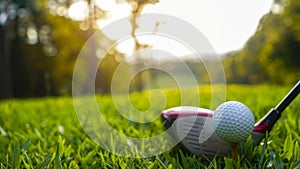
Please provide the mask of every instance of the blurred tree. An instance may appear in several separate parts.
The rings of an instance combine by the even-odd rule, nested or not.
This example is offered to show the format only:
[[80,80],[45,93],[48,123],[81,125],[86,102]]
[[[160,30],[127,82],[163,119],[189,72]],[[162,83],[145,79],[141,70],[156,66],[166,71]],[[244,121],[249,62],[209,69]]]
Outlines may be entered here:
[[14,1],[18,9],[17,12],[17,16],[14,21],[15,21],[15,25],[13,29],[12,28],[14,35],[11,41],[12,46],[10,58],[11,62],[12,80],[13,83],[12,86],[14,94],[14,97],[43,96],[49,94],[50,94],[50,81],[49,72],[51,68],[53,59],[51,57],[56,55],[57,51],[56,47],[53,42],[52,31],[45,18],[45,13],[36,5],[34,1]]
[[78,24],[67,18],[48,13],[46,16],[46,19],[51,29],[53,40],[55,46],[53,50],[51,46],[49,46],[48,52],[56,52],[50,57],[52,61],[51,66],[46,75],[49,76],[50,86],[50,95],[70,95],[72,90],[72,79],[73,69],[78,55],[85,42],[94,31],[82,31],[78,25]]
[[[75,18],[70,18],[68,11],[70,7],[79,1],[67,0],[43,0],[39,1],[25,0],[2,0],[0,3],[0,56],[0,99],[12,97],[26,97],[52,95],[71,94],[73,68],[78,55],[85,42],[98,28],[96,24],[97,20],[105,17],[106,11],[102,10],[93,0],[80,1],[86,4],[88,13],[81,16],[85,16],[79,20]],[[112,63],[106,65],[105,69],[114,69],[118,63],[115,58],[115,55],[109,55],[112,59],[103,60]],[[101,73],[102,79],[110,79],[111,74],[107,74]],[[108,86],[104,87],[102,82],[99,86],[104,88],[101,92],[107,92]],[[104,34],[103,36],[104,40],[111,42]],[[121,54],[115,51],[119,59]]]
[[12,88],[11,86],[12,82],[11,73],[10,52],[10,41],[12,34],[12,29],[14,25],[14,20],[16,16],[16,9],[17,11],[15,4],[10,2],[6,0],[2,0],[1,2],[0,0],[0,99],[8,98],[12,96],[13,94]]
[[[80,50],[89,37],[98,29],[97,22],[101,19],[107,18],[108,11],[102,9],[97,0],[43,0],[39,1],[25,0],[0,0],[0,64],[0,99],[12,97],[27,97],[51,95],[71,94],[73,68]],[[97,59],[102,59],[96,79],[96,92],[106,93],[110,92],[110,85],[113,74],[120,61],[124,58],[124,54],[120,53],[117,49],[113,49],[102,58],[97,58],[97,52],[106,45],[110,45],[115,42],[107,37],[103,34],[100,41],[101,43],[93,49],[94,53],[91,54],[95,57],[87,60],[87,63],[94,64]],[[146,5],[158,3],[158,0],[116,0],[117,3],[129,3],[132,7],[132,14],[139,14]],[[141,44],[135,36],[135,31],[138,27],[137,18],[139,17],[136,15],[131,18],[132,27],[132,36],[135,41],[135,50],[138,51],[148,47],[146,44]],[[137,82],[137,86],[141,86],[138,83],[142,83],[143,78]],[[77,10],[73,10],[73,17],[70,12],[72,8]],[[139,89],[142,87],[135,87]]]
[[[107,13],[109,12],[102,9],[100,5],[94,0],[69,1],[48,0],[49,8],[52,14],[61,16],[65,18],[70,18],[78,22],[80,29],[86,32],[88,37],[98,29],[97,22],[100,19],[106,18],[108,17]],[[97,58],[98,54],[99,50],[101,54],[103,48],[108,48],[108,47],[104,45],[110,45],[109,47],[115,42],[109,39],[103,34],[102,38],[99,39],[100,44],[95,42],[95,46],[91,46],[93,52],[88,54],[96,57],[88,57],[86,62],[92,66],[87,66],[87,69],[92,68],[97,59],[101,59],[101,63],[98,67],[98,72],[95,81],[96,88],[96,92],[103,93],[109,93],[111,89],[111,83],[112,77],[119,63],[125,56],[124,54],[119,52],[116,48],[111,49],[105,56],[104,58]],[[117,3],[127,3],[131,5],[132,9],[131,14],[139,14],[146,5],[151,4],[158,2],[157,0],[116,0]],[[135,52],[149,47],[145,44],[141,44],[135,36],[135,32],[138,27],[137,19],[139,15],[133,15],[130,21],[132,25],[132,31],[131,35],[135,42]],[[72,17],[64,12],[58,12],[67,9],[76,8],[79,4],[82,9],[83,14],[79,16]],[[63,72],[73,70],[68,68],[64,64],[65,63],[62,59],[56,64],[60,65],[61,69],[57,69],[58,67],[54,70],[54,74],[58,76],[53,79],[58,79],[59,75],[61,77]],[[70,87],[71,79],[70,72],[66,72],[65,83],[63,79],[57,81],[61,84],[66,86],[64,87],[61,86],[57,88],[64,89],[71,89]],[[142,89],[142,85],[143,79],[139,79],[136,83],[135,87],[138,91]],[[57,56],[60,58],[67,58],[67,56]],[[142,61],[137,65],[141,66],[143,61]],[[74,67],[73,63],[70,67]],[[60,55],[60,52],[57,54]]]
[[250,38],[244,47],[239,53],[225,59],[224,63],[228,80],[226,81],[233,83],[262,83],[269,82],[279,84],[289,84],[294,83],[299,80],[300,74],[300,61],[299,57],[300,53],[300,25],[299,21],[300,15],[300,1],[294,0],[285,0],[287,1],[278,0],[274,2],[271,11],[263,17],[258,25],[256,33]]
[[[5,42],[0,46],[4,48],[5,55],[1,55],[1,58],[6,58],[4,62],[0,62],[7,67],[2,73],[3,80],[1,80],[0,84],[7,84],[5,88],[1,87],[1,91],[0,94],[1,98],[16,97],[41,96],[57,94],[57,89],[54,84],[55,80],[52,75],[53,68],[58,54],[58,47],[54,42],[63,34],[58,34],[57,38],[53,33],[53,28],[51,24],[57,21],[50,23],[48,18],[49,14],[39,3],[30,0],[16,0],[12,1],[0,1],[5,3],[5,8],[1,7],[1,11],[12,11],[12,17],[8,17],[6,24],[1,24],[7,31],[0,35],[8,38],[0,38]],[[67,21],[60,23],[61,27],[72,24]],[[7,24],[10,22],[14,24]],[[9,48],[10,45],[13,48]]]
[[[159,2],[159,0],[123,0],[124,1],[130,4],[132,8],[131,13],[130,21],[132,28],[131,35],[134,41],[134,50],[137,54],[136,58],[135,59],[135,64],[133,65],[137,72],[138,71],[142,70],[145,66],[146,61],[148,63],[152,61],[146,59],[145,56],[141,56],[139,52],[143,50],[152,47],[147,44],[144,44],[139,41],[136,35],[136,31],[139,27],[138,20],[139,16],[142,12],[145,6],[149,5],[150,4],[155,4]],[[145,87],[144,80],[145,82],[149,73],[154,79],[156,76],[155,71],[142,71],[135,76],[132,82],[131,89],[131,91],[140,91],[146,89]],[[119,2],[122,2],[122,0],[119,0]],[[150,58],[152,57],[147,57]]]

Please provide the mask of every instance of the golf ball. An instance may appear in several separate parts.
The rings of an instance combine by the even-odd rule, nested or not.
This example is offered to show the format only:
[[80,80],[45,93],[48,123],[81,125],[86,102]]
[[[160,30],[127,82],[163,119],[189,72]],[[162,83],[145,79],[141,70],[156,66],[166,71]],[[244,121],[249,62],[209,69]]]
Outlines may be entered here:
[[213,118],[213,126],[218,137],[222,139],[231,143],[237,143],[246,140],[247,138],[252,132],[254,125],[254,119],[253,115],[251,111],[248,107],[241,103],[236,101],[228,101],[218,106],[214,113]]

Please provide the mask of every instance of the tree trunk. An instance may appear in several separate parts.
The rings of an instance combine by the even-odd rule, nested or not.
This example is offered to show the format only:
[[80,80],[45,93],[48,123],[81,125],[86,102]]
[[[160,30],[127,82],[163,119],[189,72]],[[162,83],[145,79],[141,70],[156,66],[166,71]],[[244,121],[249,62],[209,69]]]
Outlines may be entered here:
[[6,25],[0,26],[0,99],[4,99],[11,98],[13,95],[12,86],[11,69],[10,50],[10,35],[12,27],[12,22],[9,18],[8,21]]

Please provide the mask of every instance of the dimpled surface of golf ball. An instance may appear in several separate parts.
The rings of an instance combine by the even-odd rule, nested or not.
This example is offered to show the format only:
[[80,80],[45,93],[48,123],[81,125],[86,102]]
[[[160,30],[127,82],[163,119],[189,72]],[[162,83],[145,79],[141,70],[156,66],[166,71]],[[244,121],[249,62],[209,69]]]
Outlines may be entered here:
[[228,101],[218,106],[214,113],[213,118],[213,126],[218,137],[222,139],[231,143],[237,143],[246,140],[247,138],[252,132],[254,125],[254,119],[253,115],[251,111],[248,107],[241,103],[236,101]]

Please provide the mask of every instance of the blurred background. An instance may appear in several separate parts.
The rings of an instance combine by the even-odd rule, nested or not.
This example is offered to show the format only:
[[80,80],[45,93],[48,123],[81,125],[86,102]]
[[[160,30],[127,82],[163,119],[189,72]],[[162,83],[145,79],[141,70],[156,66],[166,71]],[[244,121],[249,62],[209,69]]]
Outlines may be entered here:
[[[72,95],[72,76],[75,63],[82,47],[92,34],[97,31],[101,32],[103,27],[110,22],[115,15],[120,17],[126,15],[140,13],[144,10],[148,12],[155,12],[160,9],[166,13],[182,13],[181,18],[189,11],[190,7],[196,5],[191,2],[170,1],[171,5],[165,4],[167,0],[113,0],[108,1],[102,0],[41,0],[37,1],[31,0],[0,0],[0,99],[68,95]],[[232,47],[222,48],[215,43],[212,44],[221,58],[224,66],[227,83],[248,84],[256,84],[267,83],[279,85],[286,85],[293,84],[299,80],[300,72],[300,0],[272,0],[259,15],[255,16],[257,20],[252,31],[244,36],[240,44]],[[112,76],[119,63],[127,57],[126,50],[116,47],[106,54],[101,63],[96,79],[96,92],[104,94],[110,93]],[[155,70],[149,70],[139,74],[133,80],[130,91],[138,91],[147,89],[147,85],[155,79],[163,79],[170,78],[163,72]],[[214,21],[215,15],[210,15],[204,19],[200,17],[204,15],[199,9],[199,14],[194,12],[193,16],[187,15],[204,24],[209,25],[205,21],[213,22],[212,28],[219,26],[217,31],[231,29],[233,34],[241,34],[238,30],[244,30],[234,23],[248,24],[238,19],[232,24],[228,21],[223,24],[219,24],[221,19]],[[182,57],[195,75],[200,84],[211,83],[205,69],[199,62],[195,62],[189,53],[177,53],[178,57]],[[138,51],[155,47],[155,44],[150,45],[137,39],[134,34],[138,26],[137,18],[133,17],[130,21],[132,27],[130,32],[133,38],[132,51]],[[104,32],[100,40],[99,52],[101,52],[101,45],[107,46],[113,44],[115,40]],[[133,66],[142,66],[149,61],[149,57],[138,57]],[[239,5],[231,6],[225,13],[230,13],[239,16]],[[208,40],[222,39],[222,34],[207,33]],[[176,62],[171,59],[167,59],[163,62],[176,70]],[[234,36],[227,32],[222,32],[231,36],[224,40],[224,45],[235,41]],[[210,4],[218,15],[218,10],[222,9],[222,5]],[[209,52],[204,59],[211,60]],[[134,64],[128,62],[128,70]],[[200,4],[199,8],[205,8],[205,4]],[[162,23],[157,23],[155,29]],[[191,19],[192,24],[198,25]],[[156,86],[160,84],[152,84]]]

